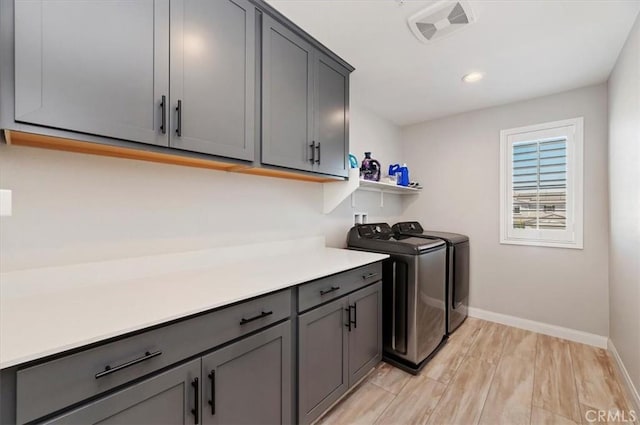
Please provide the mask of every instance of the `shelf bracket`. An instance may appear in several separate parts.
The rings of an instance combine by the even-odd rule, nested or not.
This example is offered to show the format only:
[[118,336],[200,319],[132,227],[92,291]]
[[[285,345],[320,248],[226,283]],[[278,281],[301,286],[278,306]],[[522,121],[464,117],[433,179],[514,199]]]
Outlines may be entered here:
[[[324,183],[323,192],[323,213],[327,214],[334,210],[336,207],[354,193],[359,186],[359,169],[349,169],[349,178],[345,181]],[[355,205],[355,201],[352,196],[351,204],[353,208]]]

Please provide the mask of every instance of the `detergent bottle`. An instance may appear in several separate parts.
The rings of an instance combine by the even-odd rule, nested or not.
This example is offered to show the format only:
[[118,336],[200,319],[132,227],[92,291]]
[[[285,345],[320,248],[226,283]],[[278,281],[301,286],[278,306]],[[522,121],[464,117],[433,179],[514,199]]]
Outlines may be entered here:
[[380,163],[376,160],[371,158],[371,152],[365,152],[365,157],[362,162],[362,165],[360,169],[361,178],[365,180],[376,181],[380,181],[381,167]]
[[398,168],[400,169],[396,172],[399,173],[399,177],[397,183],[398,185],[405,186],[409,186],[409,171],[407,166],[405,162],[405,164]]
[[389,164],[389,169],[388,173],[390,181],[394,183],[398,184],[398,176],[401,166],[398,164],[391,164],[390,166]]

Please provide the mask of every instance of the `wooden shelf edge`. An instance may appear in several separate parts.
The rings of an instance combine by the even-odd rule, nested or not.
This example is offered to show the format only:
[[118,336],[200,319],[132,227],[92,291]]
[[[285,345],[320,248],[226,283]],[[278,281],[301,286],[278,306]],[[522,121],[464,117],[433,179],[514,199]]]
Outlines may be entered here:
[[319,176],[306,175],[288,171],[265,168],[253,167],[254,168],[248,167],[249,168],[237,169],[239,170],[232,169],[231,171],[244,174],[256,175],[270,177],[280,178],[312,182],[320,183],[324,183],[341,181],[334,178],[330,178]]
[[164,153],[141,150],[59,137],[42,135],[38,134],[4,129],[4,134],[8,145],[22,146],[79,153],[159,163],[232,172],[310,182],[321,183],[338,182],[343,180],[335,178],[302,174],[288,171],[257,167],[220,161],[189,157]]
[[103,156],[136,160],[216,170],[227,171],[233,168],[238,169],[245,166],[218,161],[187,157],[162,153],[108,145],[58,137],[8,130],[4,130],[6,140],[9,145],[23,146]]

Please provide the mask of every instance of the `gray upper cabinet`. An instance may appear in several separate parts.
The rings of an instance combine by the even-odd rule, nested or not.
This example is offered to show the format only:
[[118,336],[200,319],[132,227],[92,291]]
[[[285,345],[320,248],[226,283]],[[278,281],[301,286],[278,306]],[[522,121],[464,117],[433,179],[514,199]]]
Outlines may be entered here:
[[171,104],[170,109],[171,123],[170,146],[174,148],[245,160],[254,160],[255,136],[254,132],[255,98],[255,7],[246,0],[172,0],[170,25],[171,31]]
[[298,403],[299,423],[304,424],[311,423],[345,393],[348,388],[348,373],[346,360],[348,355],[347,309],[347,296],[336,300],[299,316],[298,365],[298,384],[299,398]]
[[187,156],[204,154],[294,170],[341,177],[348,176],[348,131],[349,75],[353,69],[261,0],[149,0],[127,1],[101,0],[14,0],[2,3],[3,14],[14,12],[14,52],[2,47],[0,59],[14,65],[14,73],[3,73],[2,78],[15,86],[14,98],[2,103],[14,102],[13,115],[7,112],[7,129],[74,138],[63,131],[89,134],[93,142],[131,148],[130,141],[170,148]]
[[315,78],[314,137],[316,148],[316,155],[315,159],[318,171],[327,174],[348,177],[348,121],[349,71],[345,68],[324,54],[317,53],[315,63],[316,80]]
[[77,424],[81,425],[98,424],[165,424],[169,425],[198,423],[197,419],[199,414],[200,401],[195,397],[199,397],[200,358],[135,384],[108,396],[99,399],[45,422],[52,424]]
[[348,116],[349,70],[313,47],[284,26],[265,14],[263,22],[262,121],[262,162],[266,164],[344,177],[348,176]]
[[382,296],[381,283],[377,283],[353,293],[349,297],[350,313],[353,324],[349,337],[349,385],[352,386],[368,373],[382,358]]
[[169,0],[114,1],[110,0],[15,0],[15,121],[164,146],[168,146],[168,136],[162,132],[162,96],[169,97]]
[[202,358],[203,400],[202,424],[285,424],[291,422],[292,382],[291,378],[292,360],[291,335],[291,321],[284,323],[230,345]]
[[307,42],[267,15],[263,15],[262,56],[262,163],[306,171],[313,171],[314,165],[312,144],[313,130],[313,96],[314,50]]

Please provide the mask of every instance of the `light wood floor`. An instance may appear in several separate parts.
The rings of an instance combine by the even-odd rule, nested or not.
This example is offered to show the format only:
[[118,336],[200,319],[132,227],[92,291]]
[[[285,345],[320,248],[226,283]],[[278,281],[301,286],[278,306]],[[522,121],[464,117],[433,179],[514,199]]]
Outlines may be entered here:
[[561,425],[592,424],[585,416],[589,409],[627,412],[624,419],[630,420],[629,405],[617,376],[614,363],[605,350],[469,317],[453,334],[448,342],[416,377],[382,362],[350,395],[334,407],[318,424],[385,424],[526,425],[557,424]]

